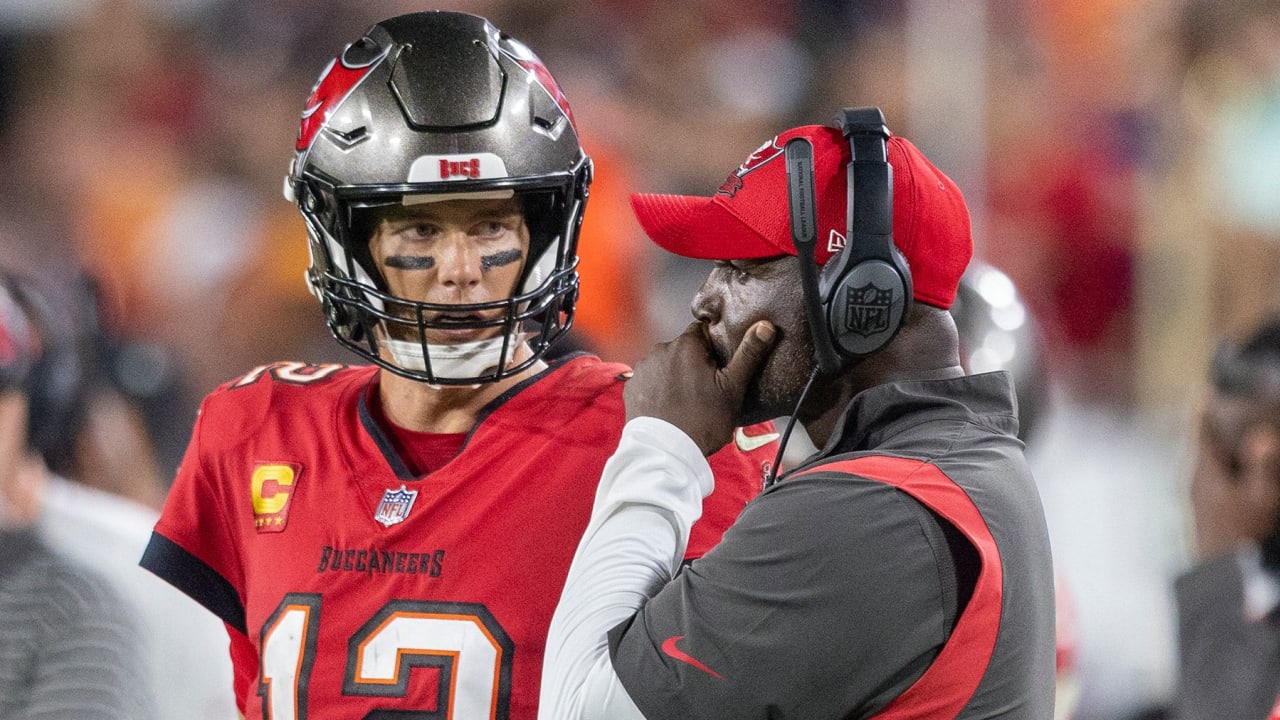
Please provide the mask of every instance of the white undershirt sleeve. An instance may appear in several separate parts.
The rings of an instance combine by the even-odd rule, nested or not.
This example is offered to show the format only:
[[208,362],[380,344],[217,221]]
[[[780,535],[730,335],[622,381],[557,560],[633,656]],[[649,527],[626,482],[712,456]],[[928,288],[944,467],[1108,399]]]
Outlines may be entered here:
[[607,648],[607,632],[636,613],[643,603],[673,578],[683,560],[691,527],[701,514],[702,499],[714,489],[710,466],[694,442],[674,425],[654,418],[640,417],[626,423],[618,448],[606,464],[596,494],[591,519],[577,549],[548,634],[540,694],[538,720],[645,720],[616,677]]

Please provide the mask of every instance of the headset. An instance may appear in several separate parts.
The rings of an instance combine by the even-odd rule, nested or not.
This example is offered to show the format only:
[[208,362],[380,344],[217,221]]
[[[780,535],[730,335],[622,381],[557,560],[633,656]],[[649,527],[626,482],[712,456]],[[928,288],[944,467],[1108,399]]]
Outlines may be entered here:
[[788,197],[792,237],[800,263],[803,293],[815,348],[818,371],[827,376],[841,372],[852,361],[870,355],[885,347],[907,321],[913,291],[909,266],[893,242],[892,167],[888,164],[886,144],[890,136],[881,110],[877,107],[843,108],[835,119],[850,146],[851,158],[847,166],[848,201],[845,245],[819,270],[816,263],[817,215],[812,143],[804,138],[792,138],[784,148],[788,182]]
[[819,375],[830,377],[840,373],[853,362],[885,347],[907,320],[913,290],[908,264],[893,242],[892,168],[887,161],[886,143],[890,136],[879,107],[845,108],[835,118],[850,147],[851,159],[847,166],[847,222],[845,243],[819,272],[816,261],[817,215],[813,144],[805,137],[792,138],[784,147],[791,232],[800,266],[803,296],[814,345],[815,365],[780,438],[779,447],[763,484],[766,489],[775,484],[783,455],[800,409]]

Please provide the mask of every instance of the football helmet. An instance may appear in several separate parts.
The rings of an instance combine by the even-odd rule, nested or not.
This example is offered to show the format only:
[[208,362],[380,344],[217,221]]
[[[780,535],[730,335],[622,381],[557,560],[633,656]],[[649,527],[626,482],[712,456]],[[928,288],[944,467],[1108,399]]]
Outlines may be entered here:
[[[529,48],[476,15],[434,10],[399,16],[377,23],[334,58],[322,72],[303,109],[295,155],[284,188],[286,198],[298,205],[307,227],[311,260],[306,281],[323,305],[328,328],[339,342],[371,361],[398,374],[432,384],[463,385],[500,380],[530,367],[571,326],[578,289],[576,243],[591,179],[592,163],[582,150],[570,107],[548,69]],[[380,207],[448,199],[486,199],[519,197],[530,236],[530,247],[518,285],[510,298],[496,302],[456,305],[424,303],[392,295],[369,255],[372,211]],[[454,345],[428,343],[429,329],[501,328],[490,340]],[[518,361],[513,357],[521,342],[527,342],[533,354]],[[476,321],[460,324],[456,318],[469,315]],[[448,323],[435,319],[442,313],[452,314]]]
[[1002,270],[975,260],[962,276],[956,299],[951,309],[959,333],[961,362],[967,373],[975,373],[1004,370],[1012,374],[1018,407],[1019,425],[1018,436],[1025,442],[1041,423],[1047,411],[1050,381],[1040,328],[1022,300],[1013,282]]

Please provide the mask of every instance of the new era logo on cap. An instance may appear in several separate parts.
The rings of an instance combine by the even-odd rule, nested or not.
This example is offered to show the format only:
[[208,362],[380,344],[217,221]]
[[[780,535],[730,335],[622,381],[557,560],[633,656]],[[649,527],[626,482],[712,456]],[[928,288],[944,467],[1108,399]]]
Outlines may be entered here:
[[[669,251],[682,256],[705,259],[750,259],[797,253],[791,239],[788,211],[786,169],[781,150],[791,138],[805,137],[813,144],[819,238],[827,238],[816,247],[816,262],[824,264],[845,245],[849,145],[838,129],[824,126],[803,126],[785,132],[764,143],[731,173],[712,197],[647,194],[632,195],[631,202],[636,216],[650,238]],[[960,279],[973,253],[968,211],[959,188],[907,140],[894,136],[887,142],[888,160],[893,169],[893,240],[906,259],[912,274],[915,300],[946,309],[953,303]]]

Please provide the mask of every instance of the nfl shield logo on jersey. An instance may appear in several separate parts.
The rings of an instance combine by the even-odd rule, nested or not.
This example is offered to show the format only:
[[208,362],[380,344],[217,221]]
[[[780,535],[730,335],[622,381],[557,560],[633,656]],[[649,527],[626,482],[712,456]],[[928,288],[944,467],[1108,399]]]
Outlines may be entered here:
[[847,294],[846,319],[846,330],[865,336],[869,336],[886,331],[889,325],[889,318],[894,294],[892,289],[882,289],[871,283],[851,289]]
[[375,512],[375,520],[387,527],[400,523],[407,519],[418,494],[417,490],[409,491],[403,484],[399,490],[386,490]]

